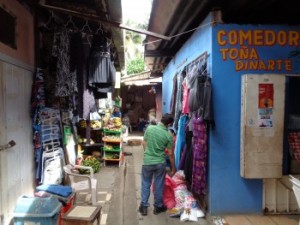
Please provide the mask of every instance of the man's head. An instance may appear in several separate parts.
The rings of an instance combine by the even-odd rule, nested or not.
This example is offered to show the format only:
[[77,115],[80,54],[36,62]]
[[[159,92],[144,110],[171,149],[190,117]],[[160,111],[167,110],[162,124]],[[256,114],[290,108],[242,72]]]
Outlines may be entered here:
[[163,115],[161,120],[161,124],[162,123],[167,127],[169,127],[174,121],[173,115],[167,113]]

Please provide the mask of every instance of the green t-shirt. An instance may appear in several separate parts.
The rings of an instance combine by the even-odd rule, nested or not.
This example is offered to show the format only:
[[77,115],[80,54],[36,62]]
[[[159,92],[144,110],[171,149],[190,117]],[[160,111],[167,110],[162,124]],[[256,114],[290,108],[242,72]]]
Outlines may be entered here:
[[149,125],[146,130],[144,134],[144,141],[146,141],[146,148],[144,154],[143,165],[151,165],[160,164],[165,162],[165,155],[166,157],[165,150],[166,148],[171,149],[173,148],[173,140],[172,136],[168,130],[163,124],[159,123],[158,125]]

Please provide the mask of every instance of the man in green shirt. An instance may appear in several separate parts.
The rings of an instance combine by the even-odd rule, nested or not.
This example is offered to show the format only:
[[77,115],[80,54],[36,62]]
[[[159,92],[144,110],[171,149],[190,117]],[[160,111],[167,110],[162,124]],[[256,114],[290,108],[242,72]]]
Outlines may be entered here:
[[152,183],[152,179],[154,179],[154,208],[153,213],[158,214],[167,210],[163,203],[163,195],[164,185],[166,170],[166,160],[165,149],[168,149],[168,153],[170,161],[172,168],[171,175],[174,175],[176,171],[175,166],[174,160],[173,143],[173,138],[167,128],[172,124],[174,120],[172,114],[166,114],[162,116],[161,122],[156,125],[149,125],[146,130],[144,136],[143,144],[144,150],[144,155],[142,168],[141,201],[139,211],[143,216],[147,216],[147,208],[151,205],[149,204],[150,188]]

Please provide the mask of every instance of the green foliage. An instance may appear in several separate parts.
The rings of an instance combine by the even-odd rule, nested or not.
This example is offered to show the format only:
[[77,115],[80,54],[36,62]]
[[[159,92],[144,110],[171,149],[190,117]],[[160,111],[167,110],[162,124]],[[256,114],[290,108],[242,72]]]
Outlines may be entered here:
[[[127,75],[139,73],[144,71],[145,66],[143,58],[144,52],[143,41],[145,37],[145,35],[131,31],[126,31],[125,42],[125,58],[127,66],[126,71],[127,71]],[[137,23],[133,21],[128,20],[126,23],[128,26],[138,28],[144,30],[145,30],[146,26],[146,20],[143,24]]]
[[129,60],[129,61],[127,65],[127,75],[139,73],[144,71],[145,66],[143,58],[139,58],[141,57],[135,59]]
[[[93,168],[95,174],[96,173],[98,172],[100,168],[100,164],[99,160],[95,157],[94,156],[90,156],[88,157],[84,160],[82,162],[82,166],[88,166]],[[85,174],[89,173],[90,172],[89,170],[81,169],[80,168],[80,173]]]

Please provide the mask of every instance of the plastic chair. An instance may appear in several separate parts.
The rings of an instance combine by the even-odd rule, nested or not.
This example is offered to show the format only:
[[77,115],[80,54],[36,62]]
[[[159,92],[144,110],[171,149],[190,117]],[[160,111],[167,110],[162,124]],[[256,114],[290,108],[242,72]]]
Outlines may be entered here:
[[[90,193],[92,198],[92,205],[96,205],[97,203],[97,179],[94,178],[94,172],[92,167],[68,164],[63,167],[64,171],[67,175],[70,181],[70,185],[75,193],[82,192],[86,192],[86,191]],[[86,169],[90,171],[90,174],[80,174],[78,170],[79,169]]]

